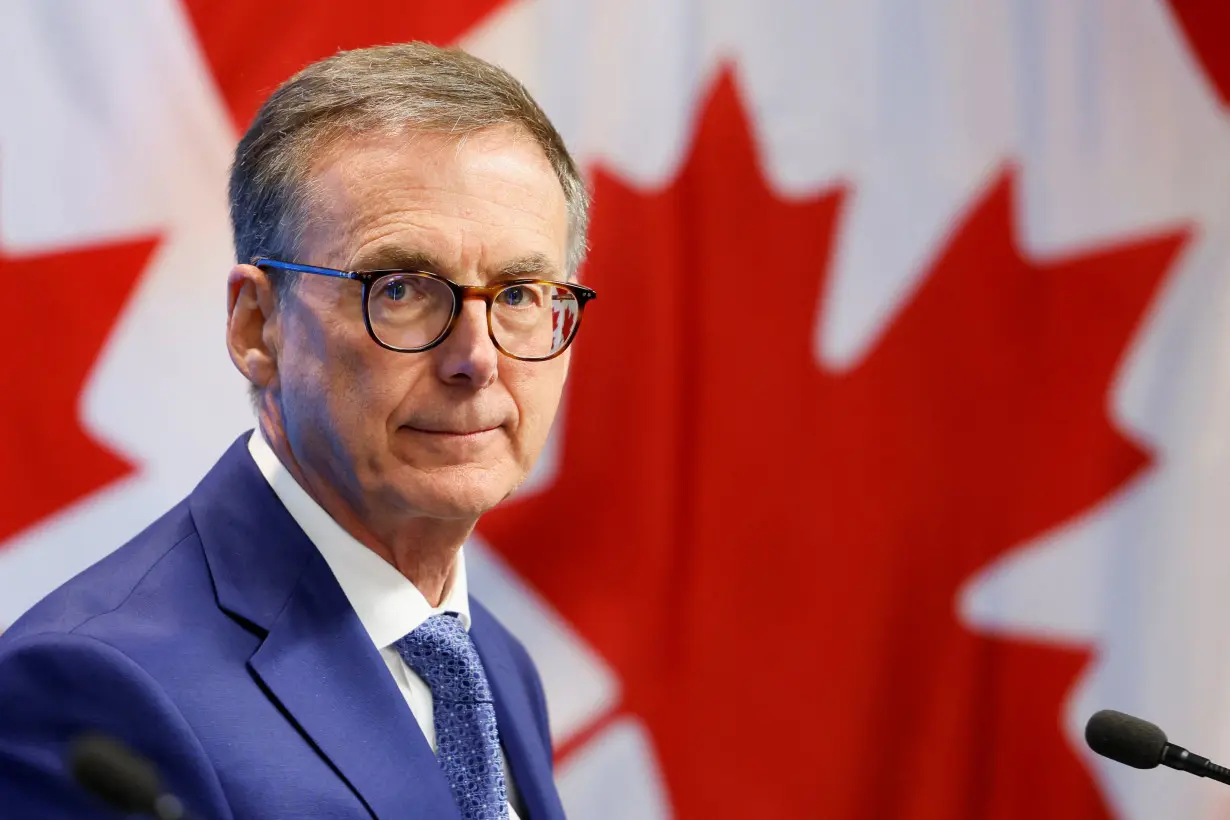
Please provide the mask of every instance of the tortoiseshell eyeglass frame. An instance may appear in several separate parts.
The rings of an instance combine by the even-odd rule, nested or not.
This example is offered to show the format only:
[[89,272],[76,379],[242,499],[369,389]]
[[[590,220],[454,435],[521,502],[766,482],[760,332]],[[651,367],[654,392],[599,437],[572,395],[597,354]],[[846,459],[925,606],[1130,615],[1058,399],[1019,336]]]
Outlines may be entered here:
[[[364,323],[369,335],[376,344],[391,351],[406,353],[424,352],[441,344],[454,329],[460,315],[464,300],[478,298],[486,304],[488,334],[493,344],[504,356],[523,361],[546,361],[558,356],[568,349],[578,333],[586,303],[598,297],[595,291],[579,284],[532,278],[511,279],[487,286],[459,285],[434,272],[410,269],[393,269],[358,271],[349,271],[282,261],[264,257],[254,257],[251,262],[254,267],[326,276],[357,281],[362,284],[362,303]],[[548,285],[568,289],[577,301],[577,314],[571,333],[558,350],[541,357],[520,356],[505,349],[496,338],[491,317],[494,300],[504,291],[510,288],[524,285]],[[387,276],[407,274],[423,276],[439,281],[449,288],[453,296],[452,314],[443,331],[428,344],[411,349],[388,344],[379,337],[372,326],[369,308],[369,297],[375,283]]]

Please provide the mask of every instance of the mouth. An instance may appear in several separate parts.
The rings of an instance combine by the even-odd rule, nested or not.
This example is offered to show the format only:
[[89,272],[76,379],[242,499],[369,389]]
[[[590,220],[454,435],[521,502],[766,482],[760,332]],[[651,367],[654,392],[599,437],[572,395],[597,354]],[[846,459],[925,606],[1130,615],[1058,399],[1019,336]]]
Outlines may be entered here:
[[429,429],[406,425],[404,428],[420,434],[437,437],[443,439],[463,441],[464,440],[474,440],[501,429],[497,426],[467,430]]

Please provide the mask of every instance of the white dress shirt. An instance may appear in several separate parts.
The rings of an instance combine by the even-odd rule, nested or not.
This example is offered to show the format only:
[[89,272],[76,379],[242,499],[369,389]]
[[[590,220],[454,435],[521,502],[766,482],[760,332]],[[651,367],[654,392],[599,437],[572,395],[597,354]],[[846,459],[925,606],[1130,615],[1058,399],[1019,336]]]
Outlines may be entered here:
[[[301,487],[275,454],[258,429],[249,437],[249,451],[260,471],[292,517],[322,555],[367,633],[383,659],[396,684],[433,751],[437,749],[431,690],[426,682],[403,661],[393,644],[435,614],[455,613],[467,631],[471,624],[464,554],[459,550],[446,585],[446,592],[439,606],[432,607],[416,586],[392,566],[349,534]],[[518,820],[513,782],[505,760],[504,768],[510,803],[510,820]]]

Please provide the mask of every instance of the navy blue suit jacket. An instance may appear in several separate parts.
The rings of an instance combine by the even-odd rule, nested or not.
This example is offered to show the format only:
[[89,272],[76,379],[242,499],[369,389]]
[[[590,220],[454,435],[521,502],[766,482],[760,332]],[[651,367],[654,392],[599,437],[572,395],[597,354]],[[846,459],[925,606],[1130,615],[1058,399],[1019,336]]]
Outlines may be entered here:
[[[275,496],[247,452],[246,435],[233,445],[189,497],[125,546],[46,597],[0,637],[0,816],[7,818],[107,818],[115,816],[69,782],[64,763],[69,740],[85,730],[100,730],[123,740],[158,764],[166,785],[201,818],[459,818],[447,782],[398,688],[322,557]],[[509,766],[530,819],[564,817],[552,776],[552,757],[543,690],[525,649],[483,607],[472,601],[472,635],[494,691],[499,729]]]

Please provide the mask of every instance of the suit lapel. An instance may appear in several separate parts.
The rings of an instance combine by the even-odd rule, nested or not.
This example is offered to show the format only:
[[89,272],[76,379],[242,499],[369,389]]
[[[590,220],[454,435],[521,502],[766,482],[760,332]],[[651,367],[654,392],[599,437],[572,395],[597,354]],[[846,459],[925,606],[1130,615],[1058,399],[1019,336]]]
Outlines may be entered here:
[[431,750],[378,653],[325,562],[270,489],[247,453],[245,436],[234,445],[195,490],[189,502],[214,580],[220,607],[267,634],[248,664],[269,695],[362,800],[374,817],[387,819],[407,817],[459,818],[451,792]]
[[509,651],[507,641],[490,615],[480,607],[473,605],[471,633],[493,691],[500,736],[517,789],[532,820],[563,820],[564,814],[553,779],[551,751],[544,742],[537,723],[531,710],[532,696]]
[[249,663],[252,669],[299,728],[327,758],[378,818],[400,818],[412,811],[416,816],[447,818],[458,817],[452,794],[432,751],[383,662],[322,558],[311,561],[282,615]]

